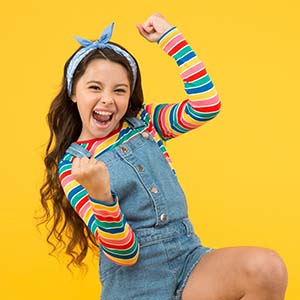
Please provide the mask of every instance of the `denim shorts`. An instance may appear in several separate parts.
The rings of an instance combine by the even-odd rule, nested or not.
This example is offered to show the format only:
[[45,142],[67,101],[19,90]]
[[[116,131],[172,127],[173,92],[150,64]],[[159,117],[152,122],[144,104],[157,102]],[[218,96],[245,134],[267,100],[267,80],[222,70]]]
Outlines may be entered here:
[[195,234],[192,225],[188,219],[178,220],[161,227],[148,228],[134,230],[137,236],[141,247],[138,262],[132,266],[119,266],[108,260],[102,253],[100,259],[100,277],[102,285],[101,300],[108,300],[177,300],[181,299],[182,292],[193,269],[204,255],[212,250],[212,248],[203,247],[199,239]]

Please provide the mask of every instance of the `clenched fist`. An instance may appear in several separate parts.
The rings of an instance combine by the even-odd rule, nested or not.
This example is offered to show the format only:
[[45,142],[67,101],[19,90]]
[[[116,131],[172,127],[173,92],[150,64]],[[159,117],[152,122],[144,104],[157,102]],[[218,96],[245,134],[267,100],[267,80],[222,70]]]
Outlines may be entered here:
[[152,15],[142,24],[137,24],[137,27],[140,34],[146,39],[151,42],[157,42],[162,35],[172,27],[165,18],[161,15],[157,13],[156,13]]
[[114,201],[112,195],[111,196],[109,171],[104,163],[100,161],[97,161],[94,157],[88,158],[87,157],[79,158],[78,157],[74,159],[72,167],[72,175],[74,179],[86,189],[89,195],[93,198],[104,202],[111,203]]

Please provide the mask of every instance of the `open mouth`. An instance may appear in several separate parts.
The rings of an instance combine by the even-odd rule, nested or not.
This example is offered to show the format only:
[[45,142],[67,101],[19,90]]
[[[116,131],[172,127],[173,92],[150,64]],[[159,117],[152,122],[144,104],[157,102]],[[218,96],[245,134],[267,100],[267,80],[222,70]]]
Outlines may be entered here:
[[93,113],[92,114],[94,119],[102,125],[104,125],[108,123],[108,122],[112,120],[113,113],[105,111],[93,111]]

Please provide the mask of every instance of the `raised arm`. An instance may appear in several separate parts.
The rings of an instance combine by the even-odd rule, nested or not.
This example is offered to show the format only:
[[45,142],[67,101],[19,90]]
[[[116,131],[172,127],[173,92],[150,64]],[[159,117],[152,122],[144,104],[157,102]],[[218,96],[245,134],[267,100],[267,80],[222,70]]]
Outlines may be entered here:
[[183,81],[184,87],[187,97],[187,99],[179,103],[171,104],[147,105],[146,108],[148,112],[152,117],[154,125],[163,140],[167,140],[200,126],[212,119],[219,113],[221,105],[218,94],[210,77],[207,72],[204,64],[197,56],[178,29],[171,26],[160,14],[155,14],[147,20],[143,26],[143,30],[138,27],[140,32],[148,41],[157,42],[161,49],[174,59],[179,67],[180,75]]

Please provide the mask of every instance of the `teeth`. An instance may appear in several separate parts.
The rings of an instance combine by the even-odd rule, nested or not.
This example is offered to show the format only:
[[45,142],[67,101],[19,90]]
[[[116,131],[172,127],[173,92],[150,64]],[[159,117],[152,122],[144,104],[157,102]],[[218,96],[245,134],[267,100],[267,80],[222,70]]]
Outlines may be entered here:
[[111,112],[101,111],[94,111],[95,113],[99,115],[108,116],[112,115],[112,113]]

